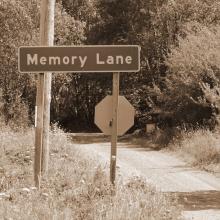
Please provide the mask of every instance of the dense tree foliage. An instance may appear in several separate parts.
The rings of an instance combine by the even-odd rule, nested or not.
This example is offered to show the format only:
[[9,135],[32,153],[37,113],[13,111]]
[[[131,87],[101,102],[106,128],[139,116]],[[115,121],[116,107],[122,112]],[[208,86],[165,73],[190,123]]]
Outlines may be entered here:
[[[155,115],[161,127],[184,126],[195,127],[203,125],[213,128],[217,122],[219,105],[219,43],[220,7],[219,0],[200,0],[196,1],[184,0],[139,0],[135,1],[131,0],[59,0],[56,5],[55,44],[59,45],[92,44],[136,44],[141,46],[141,69],[140,73],[121,74],[121,94],[125,95],[135,107],[137,112],[135,128],[142,128]],[[19,74],[17,68],[17,48],[22,45],[37,45],[39,41],[39,2],[35,0],[31,1],[25,0],[2,0],[0,4],[0,58],[0,67],[1,102],[0,109],[4,114],[6,122],[15,121],[21,124],[21,120],[26,123],[33,118],[35,99],[35,79],[33,75],[25,74]],[[93,118],[95,105],[107,94],[111,94],[111,74],[70,74],[54,74],[53,80],[51,114],[52,121],[57,121],[66,128],[77,130],[94,130]]]
[[[40,8],[39,1],[35,0],[31,1],[27,0],[11,0],[13,1],[2,0],[0,3],[0,60],[0,75],[1,101],[3,102],[1,110],[2,114],[6,123],[13,123],[21,125],[28,125],[31,120],[33,120],[36,88],[36,80],[34,74],[19,74],[17,65],[18,57],[17,58],[18,47],[24,45],[39,45],[39,10]],[[84,29],[85,25],[81,21],[76,21],[64,11],[62,5],[57,4],[56,10],[55,39],[56,44],[80,44],[84,38]]]
[[33,99],[33,84],[34,78],[27,75],[18,74],[17,67],[17,48],[21,45],[35,45],[38,37],[38,33],[37,29],[38,25],[37,19],[38,21],[37,5],[36,3],[30,4],[29,1],[16,1],[14,0],[10,1],[4,0],[0,2],[0,25],[1,29],[0,34],[0,42],[1,40],[0,49],[0,82],[1,92],[3,103],[2,110],[4,114],[6,122],[12,121],[19,124],[26,124],[28,121],[28,105]]
[[[159,120],[162,126],[177,126],[181,125],[188,126],[196,126],[201,125],[214,127],[218,107],[215,101],[209,99],[211,93],[218,100],[218,81],[215,75],[218,73],[218,68],[214,67],[211,72],[207,69],[210,64],[208,60],[201,60],[200,65],[203,61],[203,71],[198,68],[194,68],[194,74],[187,68],[187,63],[195,67],[198,64],[196,48],[200,47],[201,59],[204,52],[204,42],[207,47],[212,48],[208,40],[199,40],[202,33],[198,34],[202,27],[208,28],[219,25],[219,1],[207,1],[203,0],[197,1],[184,0],[166,1],[149,1],[141,0],[137,1],[127,0],[114,0],[110,1],[93,1],[92,19],[93,23],[88,23],[89,30],[86,34],[88,44],[136,44],[142,47],[141,57],[142,61],[141,70],[138,74],[123,74],[121,78],[121,92],[130,100],[137,110],[137,118],[136,125],[140,127],[152,118],[150,112],[158,114],[157,120]],[[95,84],[99,81],[94,77],[84,77],[89,85],[91,78]],[[182,46],[188,42],[191,35],[194,35],[194,42],[188,43],[188,48]],[[184,65],[182,60],[178,60],[176,49],[179,51],[178,57],[187,58]],[[180,73],[181,65],[185,70],[185,75]],[[200,80],[195,80],[194,75],[200,75]],[[84,7],[86,1],[81,1],[81,7]],[[190,53],[195,55],[189,57]],[[95,97],[97,93],[93,90]],[[217,50],[214,56],[218,54]],[[186,84],[189,79],[190,83]],[[193,48],[191,44],[195,44]]]
[[179,125],[184,124],[184,125],[196,127],[201,126],[207,126],[213,129],[218,122],[219,96],[219,66],[217,60],[219,56],[219,45],[218,47],[220,17],[219,12],[220,8],[219,1],[197,1],[193,2],[189,1],[175,1],[175,4],[172,4],[171,7],[163,6],[162,10],[165,16],[170,20],[171,16],[175,18],[171,24],[176,29],[177,45],[172,45],[170,48],[170,52],[166,59],[166,64],[168,68],[166,80],[166,91],[163,93],[165,102],[162,106],[162,109],[171,112],[171,116],[173,119],[173,125]]

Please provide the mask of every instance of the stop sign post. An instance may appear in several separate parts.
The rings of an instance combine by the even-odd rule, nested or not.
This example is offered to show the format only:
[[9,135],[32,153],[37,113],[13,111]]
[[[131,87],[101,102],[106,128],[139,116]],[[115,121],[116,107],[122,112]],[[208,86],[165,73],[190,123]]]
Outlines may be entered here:
[[116,169],[116,165],[117,147],[117,140],[118,122],[118,107],[119,89],[119,84],[120,74],[118,73],[113,73],[113,89],[112,93],[113,97],[112,100],[112,117],[111,128],[112,126],[111,135],[111,146],[110,165],[110,179],[112,184],[115,184]]
[[95,110],[95,123],[100,129],[103,133],[107,135],[111,135],[111,146],[110,169],[110,178],[113,185],[115,181],[116,167],[117,145],[117,135],[123,135],[129,128],[133,126],[134,122],[134,116],[135,112],[134,108],[128,101],[124,96],[119,96],[119,73],[113,73],[113,96],[106,96],[101,102],[96,105]]
[[103,133],[107,135],[111,135],[111,146],[110,169],[110,178],[113,185],[115,181],[116,169],[117,144],[117,135],[123,135],[129,128],[133,126],[134,122],[134,116],[135,112],[134,108],[128,101],[124,96],[119,96],[119,73],[113,73],[113,96],[106,96],[101,102],[96,105],[95,110],[95,123],[100,129]]

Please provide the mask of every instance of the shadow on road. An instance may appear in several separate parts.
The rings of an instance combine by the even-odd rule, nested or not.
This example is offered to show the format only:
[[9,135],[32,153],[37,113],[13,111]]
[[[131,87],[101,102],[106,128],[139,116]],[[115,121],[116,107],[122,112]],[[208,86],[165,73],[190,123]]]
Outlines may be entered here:
[[68,137],[73,143],[84,144],[101,143],[106,143],[110,141],[110,137],[103,134],[97,133],[70,133],[69,132]]
[[189,211],[201,210],[216,209],[214,210],[220,209],[220,191],[217,191],[214,190],[210,191],[206,191],[188,192],[178,192],[174,194],[177,196],[179,203],[183,205],[184,206],[184,210]]
[[[158,147],[147,139],[142,137],[135,137],[132,135],[128,135],[130,134],[119,137],[118,138],[118,147],[121,148],[133,148],[137,149],[141,151],[147,151],[152,150],[157,151],[155,150],[160,150]],[[82,144],[86,144],[105,143],[110,143],[111,139],[111,137],[103,134],[101,133],[69,133],[68,136],[70,140],[74,143]]]

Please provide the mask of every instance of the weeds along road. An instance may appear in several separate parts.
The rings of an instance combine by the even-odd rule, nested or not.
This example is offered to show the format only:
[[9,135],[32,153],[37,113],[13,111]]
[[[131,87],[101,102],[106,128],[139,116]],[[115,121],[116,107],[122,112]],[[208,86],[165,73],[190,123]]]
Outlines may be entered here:
[[[117,169],[117,178],[122,177],[125,181],[133,176],[140,176],[145,178],[148,182],[157,187],[158,190],[165,192],[176,193],[179,199],[179,202],[184,205],[184,210],[183,214],[185,219],[202,220],[220,220],[220,179],[211,174],[204,171],[194,169],[190,167],[185,163],[176,157],[165,152],[156,151],[151,148],[143,148],[137,145],[126,143],[122,143],[118,142]],[[85,135],[79,138],[73,137],[73,140],[78,140],[77,146],[90,156],[97,158],[100,164],[104,165],[108,170],[110,155],[110,143],[99,138],[92,138]],[[85,142],[82,140],[88,140]]]

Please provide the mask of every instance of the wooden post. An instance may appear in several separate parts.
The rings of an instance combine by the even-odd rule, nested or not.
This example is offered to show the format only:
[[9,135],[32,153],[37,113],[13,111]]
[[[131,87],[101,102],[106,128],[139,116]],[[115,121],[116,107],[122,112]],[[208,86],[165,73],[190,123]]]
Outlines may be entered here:
[[[44,97],[44,110],[43,121],[44,119],[43,128],[43,132],[42,153],[42,164],[41,169],[43,174],[46,175],[48,171],[49,157],[49,140],[50,118],[50,113],[51,91],[51,87],[52,73],[48,72],[46,74],[45,72]],[[55,1],[57,0],[42,0],[41,3],[41,29],[40,42],[42,46],[53,46],[54,42],[54,23],[55,5]]]
[[118,106],[119,88],[119,83],[120,73],[113,73],[113,90],[112,94],[113,98],[113,113],[112,124],[111,143],[111,149],[110,168],[110,179],[112,184],[115,184],[116,168],[117,147],[117,139],[118,121]]
[[[36,113],[37,115],[35,135],[35,154],[34,173],[35,185],[40,189],[41,172],[46,174],[48,170],[49,152],[49,135],[50,113],[51,87],[51,73],[43,73],[38,76],[37,96],[36,101],[37,111]],[[52,46],[54,39],[54,18],[55,4],[55,0],[41,0],[40,21],[40,46]]]
[[34,174],[35,186],[39,188],[40,188],[41,178],[41,167],[42,151],[43,131],[43,119],[44,99],[44,89],[43,91],[44,85],[44,74],[39,74],[38,79],[37,91],[36,106],[35,114],[38,116],[36,116],[35,127],[35,153],[34,170]]

